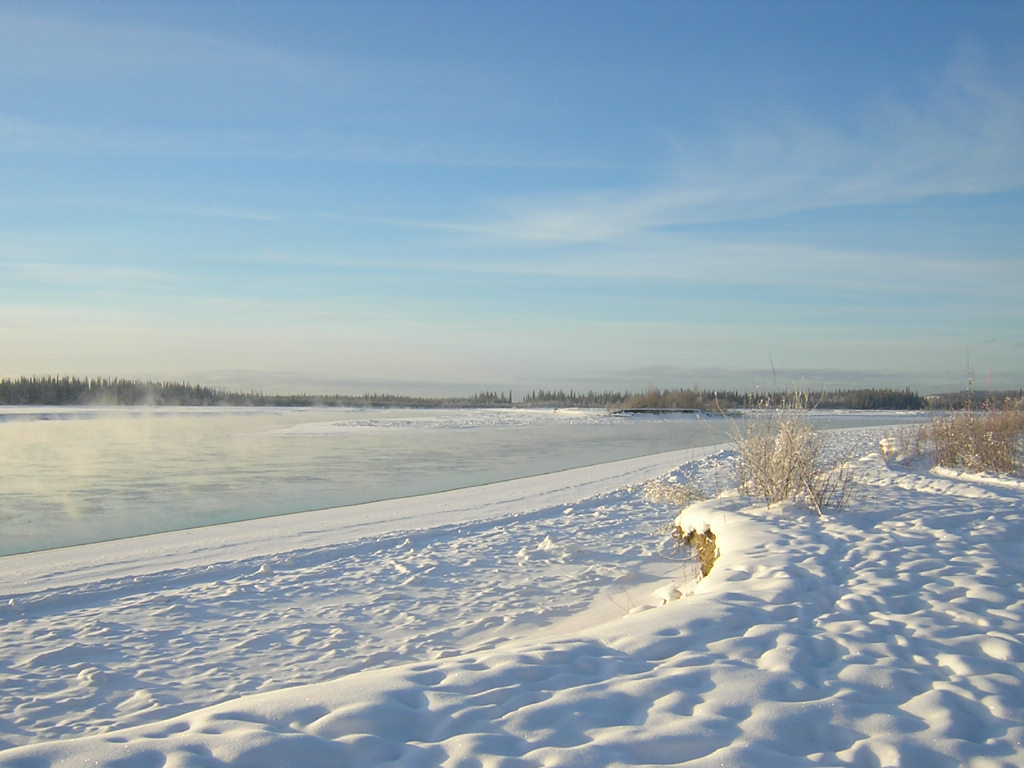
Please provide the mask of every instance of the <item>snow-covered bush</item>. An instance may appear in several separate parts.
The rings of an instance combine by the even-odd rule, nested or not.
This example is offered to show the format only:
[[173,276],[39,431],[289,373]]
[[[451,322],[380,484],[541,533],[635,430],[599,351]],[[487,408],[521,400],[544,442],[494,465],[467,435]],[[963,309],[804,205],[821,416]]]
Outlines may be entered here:
[[823,438],[810,421],[797,410],[778,410],[767,416],[758,416],[749,421],[746,430],[736,437],[739,453],[739,484],[741,492],[761,498],[769,505],[787,500],[806,502],[822,515],[826,508],[839,509],[845,503],[852,476],[849,464],[832,462],[825,452]]
[[1024,401],[1009,401],[998,407],[989,405],[979,411],[971,410],[941,416],[921,429],[920,441],[924,449],[932,452],[936,464],[951,468],[979,472],[1012,473],[1020,470],[1024,464]]

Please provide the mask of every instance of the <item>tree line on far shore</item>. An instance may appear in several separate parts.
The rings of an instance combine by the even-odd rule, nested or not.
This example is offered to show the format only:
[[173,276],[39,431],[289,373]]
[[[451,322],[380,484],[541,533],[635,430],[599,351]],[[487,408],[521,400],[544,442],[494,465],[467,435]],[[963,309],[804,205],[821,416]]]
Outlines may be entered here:
[[291,407],[318,406],[382,406],[421,407],[510,405],[509,394],[486,392],[463,398],[428,398],[375,393],[356,395],[328,395],[303,393],[283,395],[266,394],[258,391],[238,392],[181,382],[160,382],[115,378],[85,378],[66,376],[0,378],[0,405],[80,405],[103,406],[113,405],[190,406],[268,406]]
[[922,410],[929,407],[928,400],[909,389],[896,389],[874,388],[801,393],[801,397],[795,397],[793,392],[753,392],[697,390],[689,389],[663,390],[653,389],[644,394],[629,396],[621,407],[632,409],[654,408],[695,409],[711,412],[725,411],[740,408],[778,408],[791,407],[797,404],[807,407],[832,409],[881,410]]
[[[532,390],[515,399],[512,391],[487,391],[464,397],[433,398],[374,393],[356,395],[310,394],[270,395],[258,391],[236,392],[183,382],[158,382],[116,378],[97,378],[62,376],[0,378],[0,405],[67,405],[248,406],[308,407],[312,406],[387,407],[597,407],[611,410],[634,409],[696,409],[713,412],[745,408],[781,408],[793,402],[793,393],[751,393],[688,389],[652,389],[644,393],[612,391]],[[909,389],[868,388],[805,393],[804,401],[812,407],[834,409],[896,410],[959,409],[979,406],[985,402],[1001,402],[1008,397],[1020,399],[1024,392],[962,392],[924,397]]]

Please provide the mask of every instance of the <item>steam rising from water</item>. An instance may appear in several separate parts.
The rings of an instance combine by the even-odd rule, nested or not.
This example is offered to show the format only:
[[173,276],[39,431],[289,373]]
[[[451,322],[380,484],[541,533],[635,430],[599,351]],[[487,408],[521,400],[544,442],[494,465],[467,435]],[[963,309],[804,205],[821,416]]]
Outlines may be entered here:
[[721,419],[666,418],[616,419],[599,411],[475,410],[184,408],[0,408],[0,555],[440,491],[667,451],[728,441],[729,426]]

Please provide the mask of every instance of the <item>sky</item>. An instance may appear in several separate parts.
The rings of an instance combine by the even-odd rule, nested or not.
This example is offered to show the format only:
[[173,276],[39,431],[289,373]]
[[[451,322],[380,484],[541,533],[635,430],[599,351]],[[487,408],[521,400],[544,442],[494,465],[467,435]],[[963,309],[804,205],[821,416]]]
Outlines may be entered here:
[[1024,2],[624,2],[551,0],[547,2],[284,2],[61,2],[4,0],[0,10],[0,375],[127,376],[276,392],[470,393],[486,389],[803,388],[906,386],[925,392],[1024,384]]

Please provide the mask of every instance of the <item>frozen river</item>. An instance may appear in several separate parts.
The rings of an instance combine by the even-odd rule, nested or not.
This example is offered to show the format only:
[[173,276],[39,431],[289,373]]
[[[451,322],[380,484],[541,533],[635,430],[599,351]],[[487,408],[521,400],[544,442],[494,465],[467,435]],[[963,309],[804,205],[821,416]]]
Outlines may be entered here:
[[[674,450],[715,444],[729,440],[737,421],[720,417],[667,416],[613,417],[599,410],[448,409],[74,408],[0,407],[0,555],[17,553],[448,490]],[[825,426],[857,426],[908,421],[908,415],[865,414],[819,417]]]

